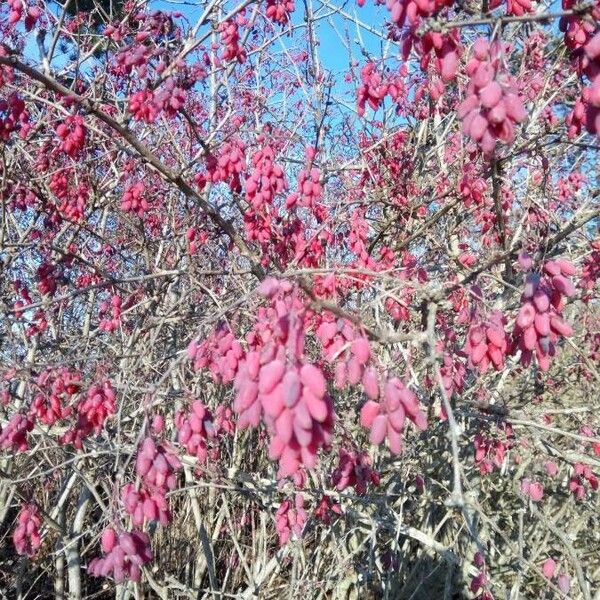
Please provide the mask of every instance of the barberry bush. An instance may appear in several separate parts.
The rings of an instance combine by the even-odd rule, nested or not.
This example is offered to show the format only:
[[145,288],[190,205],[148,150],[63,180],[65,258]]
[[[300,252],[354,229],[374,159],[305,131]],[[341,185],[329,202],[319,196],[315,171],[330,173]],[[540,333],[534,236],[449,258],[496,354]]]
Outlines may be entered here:
[[495,0],[480,3],[451,0],[201,0],[197,2],[8,0],[0,5],[0,590],[6,598],[136,598],[510,598],[600,598],[600,236],[600,5],[599,1]]

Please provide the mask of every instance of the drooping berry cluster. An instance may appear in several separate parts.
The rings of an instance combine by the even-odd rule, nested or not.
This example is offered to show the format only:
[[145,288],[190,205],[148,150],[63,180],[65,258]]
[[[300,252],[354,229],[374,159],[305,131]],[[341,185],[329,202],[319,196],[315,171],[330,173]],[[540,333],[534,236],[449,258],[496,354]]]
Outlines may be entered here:
[[54,296],[58,286],[56,277],[57,273],[57,266],[49,262],[45,261],[38,267],[36,274],[38,291],[43,295]]
[[[533,6],[534,8],[533,0],[507,0],[507,14],[515,16],[522,16],[528,13],[533,12]],[[503,0],[492,0],[489,5],[490,9],[494,9],[502,5]]]
[[562,319],[562,310],[566,302],[565,298],[575,295],[575,287],[568,277],[575,274],[576,270],[572,263],[563,258],[546,262],[543,268],[543,275],[531,272],[526,275],[524,290],[522,296],[522,305],[518,315],[513,333],[515,347],[521,350],[521,363],[528,367],[534,356],[542,370],[549,370],[550,358],[556,355],[556,345],[560,337],[570,337],[573,332],[572,327]]
[[400,97],[404,90],[404,86],[401,80],[398,76],[388,76],[386,79],[374,62],[368,62],[362,67],[360,75],[361,83],[358,89],[357,96],[358,115],[363,117],[367,103],[373,111],[377,111],[384,101],[385,96],[389,95],[394,102]]
[[146,187],[141,180],[130,185],[125,189],[121,203],[121,207],[124,211],[133,212],[142,217],[149,210],[150,206],[146,196]]
[[121,296],[114,294],[110,299],[110,301],[104,301],[100,304],[99,311],[99,315],[101,319],[99,325],[99,330],[107,332],[111,332],[119,328],[121,322],[122,304]]
[[[378,385],[378,380],[374,371],[367,368],[371,355],[370,345],[368,339],[356,333],[353,325],[348,321],[341,319],[335,320],[323,319],[316,332],[322,344],[325,358],[330,361],[335,363],[334,374],[335,386],[341,389],[348,385],[357,385],[363,381],[363,387],[372,389],[374,384]],[[376,377],[376,382],[371,381]]]
[[298,174],[297,184],[298,182],[297,205],[305,207],[314,207],[321,197],[323,193],[323,188],[321,182],[321,173],[319,169],[313,166],[310,170],[302,168]]
[[31,128],[29,121],[29,114],[22,99],[15,93],[11,93],[7,99],[0,98],[0,140],[8,141],[12,132],[19,131],[19,136],[24,140]]
[[266,10],[265,12],[266,16],[274,22],[283,25],[289,22],[291,14],[295,11],[295,4],[294,0],[266,0]]
[[133,93],[129,100],[129,111],[135,121],[142,121],[148,123],[153,123],[156,119],[160,111],[154,101],[154,93],[150,90],[144,89]]
[[493,596],[489,590],[490,578],[486,566],[486,560],[484,554],[478,551],[474,556],[473,565],[477,571],[472,577],[470,585],[470,590],[473,594],[477,594],[476,600],[494,600]]
[[157,445],[151,437],[146,437],[141,444],[136,461],[136,472],[140,479],[139,489],[133,483],[129,483],[124,486],[122,493],[122,501],[127,512],[131,515],[133,524],[140,527],[145,521],[158,521],[165,527],[170,521],[170,514],[166,497],[168,491],[175,489],[177,471],[181,469],[181,464],[175,453],[162,445]]
[[538,481],[533,480],[533,481],[529,478],[524,478],[521,482],[520,489],[521,493],[525,496],[530,498],[533,502],[539,502],[542,500],[544,493],[544,489],[542,483]]
[[157,110],[165,113],[167,117],[172,117],[178,113],[184,106],[187,98],[186,91],[177,84],[176,80],[172,77],[168,77],[154,94],[154,103]]
[[216,436],[216,428],[214,422],[213,416],[200,400],[196,400],[192,403],[191,410],[188,414],[182,412],[178,412],[175,417],[175,424],[178,431],[178,442],[184,446],[189,454],[197,457],[200,463],[204,463],[208,457],[208,441]]
[[387,442],[390,449],[394,454],[399,454],[402,449],[402,438],[407,418],[413,422],[419,430],[424,430],[427,426],[427,420],[419,405],[416,395],[410,390],[397,377],[392,377],[385,383],[380,403],[370,399],[362,406],[360,417],[362,426],[370,430],[370,439],[372,444],[379,445],[387,438]]
[[41,545],[41,538],[40,529],[42,525],[42,519],[37,506],[33,504],[27,504],[22,506],[17,518],[17,524],[12,537],[15,548],[18,554],[22,555],[33,556]]
[[96,577],[108,577],[112,576],[116,583],[122,583],[126,580],[138,582],[141,577],[141,567],[153,559],[150,547],[150,538],[146,533],[136,530],[129,532],[123,532],[119,536],[113,528],[106,528],[103,533],[101,539],[101,547],[105,555],[101,558],[96,558],[91,561],[88,570],[90,574]]
[[87,391],[85,399],[78,404],[77,411],[79,415],[78,424],[78,428],[84,432],[93,431],[98,435],[104,426],[106,420],[116,412],[116,394],[111,382],[108,379],[103,382],[92,385]]
[[565,11],[573,11],[573,14],[564,15],[560,18],[559,27],[564,34],[565,45],[572,51],[580,69],[587,66],[587,61],[581,51],[593,38],[596,33],[596,24],[600,17],[600,4],[596,1],[589,6],[590,11],[587,18],[573,10],[577,4],[576,0],[562,0],[562,6]]
[[365,495],[369,483],[378,487],[380,479],[379,473],[372,468],[372,462],[367,453],[356,451],[350,451],[340,448],[338,465],[331,475],[331,481],[338,491],[342,491],[349,487],[353,487],[357,495]]
[[599,478],[593,473],[591,468],[589,465],[581,463],[576,463],[573,469],[573,473],[569,480],[569,489],[578,501],[584,499],[587,493],[587,487],[591,488],[591,490],[597,491],[599,488]]
[[267,279],[261,284],[260,293],[271,301],[271,306],[263,313],[265,320],[259,322],[255,334],[249,339],[260,344],[260,349],[249,351],[235,379],[236,396],[233,408],[239,416],[238,426],[257,426],[262,415],[271,437],[269,451],[271,458],[279,460],[279,477],[283,478],[297,472],[301,466],[311,468],[315,466],[319,449],[330,444],[334,417],[332,401],[327,393],[325,379],[322,372],[316,365],[307,363],[303,355],[304,341],[304,317],[302,304],[299,300],[297,290],[288,282],[280,282],[274,279]]
[[444,388],[448,397],[451,397],[455,392],[459,393],[463,390],[465,382],[466,369],[464,364],[458,357],[447,352],[445,352],[440,367],[440,374]]
[[206,339],[202,341],[196,340],[192,341],[188,347],[188,356],[193,362],[195,370],[209,369],[214,381],[220,383],[229,383],[233,381],[238,370],[240,361],[244,358],[244,351],[240,343],[226,326],[220,326]]
[[83,117],[79,115],[72,115],[66,118],[64,122],[58,125],[56,132],[61,141],[59,149],[72,158],[76,158],[83,149],[85,145],[86,135],[86,130]]
[[0,448],[7,449],[17,452],[25,452],[28,448],[27,434],[34,429],[34,421],[29,417],[20,413],[15,413],[10,419],[0,433]]
[[457,31],[444,33],[436,31],[428,31],[421,35],[411,35],[414,30],[411,30],[410,34],[407,34],[403,52],[405,57],[408,57],[410,43],[421,58],[420,63],[420,67],[424,73],[434,57],[434,65],[442,80],[442,84],[438,91],[434,88],[432,96],[435,98],[439,96],[444,89],[443,82],[449,82],[455,79],[457,71],[459,57],[461,53],[461,48],[460,37]]
[[490,364],[498,371],[502,370],[504,366],[505,357],[510,349],[509,340],[504,328],[507,320],[501,311],[494,311],[489,317],[488,322],[477,325],[472,325],[469,330],[464,350],[469,358],[469,367],[476,368],[481,372],[485,374]]
[[404,26],[406,19],[411,26],[417,24],[421,19],[430,17],[437,13],[446,7],[452,6],[454,0],[387,0],[386,5],[391,14],[391,20],[400,27]]
[[342,515],[342,510],[340,504],[334,501],[332,497],[327,495],[323,495],[315,508],[313,512],[314,517],[326,525],[330,525],[334,519],[336,515]]
[[501,69],[503,48],[498,42],[491,43],[480,37],[473,46],[473,56],[467,64],[466,73],[470,78],[467,88],[467,98],[459,105],[458,113],[462,121],[463,132],[479,145],[484,153],[488,155],[492,153],[498,140],[508,143],[512,142],[515,136],[515,126],[525,120],[526,114],[522,99],[519,97],[514,79]]
[[508,423],[498,427],[498,431],[495,435],[489,432],[478,432],[475,436],[473,441],[475,462],[481,474],[483,475],[491,473],[495,469],[500,469],[504,462],[507,451],[513,446],[513,433],[512,428]]
[[80,450],[83,445],[83,440],[93,433],[97,435],[101,432],[107,419],[116,413],[116,394],[111,382],[107,379],[106,381],[92,385],[88,390],[84,399],[80,400],[77,406],[77,421],[73,427],[69,429],[61,436],[59,440],[61,444],[71,444]]
[[224,143],[220,148],[218,158],[211,154],[206,157],[206,168],[208,173],[209,179],[212,183],[223,182],[228,182],[232,190],[237,192],[241,190],[241,186],[240,177],[246,167],[245,154],[245,144],[240,140],[232,140]]
[[26,3],[22,0],[6,0],[10,11],[9,13],[8,22],[10,25],[14,25],[19,22],[25,13],[24,25],[26,31],[30,31],[34,26],[36,22],[40,17],[42,13],[39,7],[35,6],[28,7]]
[[245,62],[247,57],[247,52],[240,43],[241,39],[239,31],[238,20],[230,19],[223,22],[219,25],[219,32],[221,36],[221,42],[224,47],[220,58],[224,61],[236,61],[241,64]]
[[67,418],[74,412],[71,403],[72,397],[79,392],[81,385],[81,377],[79,373],[64,367],[56,370],[50,369],[46,370],[36,378],[36,384],[40,390],[35,396],[32,402],[30,411],[31,415],[38,419],[45,425],[54,425],[58,420]]
[[254,168],[245,183],[246,197],[249,203],[255,210],[259,210],[265,205],[271,205],[276,195],[283,192],[287,188],[287,184],[283,170],[281,166],[274,163],[274,152],[270,145],[265,145],[263,148],[255,152],[252,157],[252,164]]
[[280,546],[286,544],[292,537],[301,538],[307,519],[307,514],[304,508],[304,497],[300,494],[296,494],[293,501],[289,500],[282,502],[276,513],[276,530],[278,534]]

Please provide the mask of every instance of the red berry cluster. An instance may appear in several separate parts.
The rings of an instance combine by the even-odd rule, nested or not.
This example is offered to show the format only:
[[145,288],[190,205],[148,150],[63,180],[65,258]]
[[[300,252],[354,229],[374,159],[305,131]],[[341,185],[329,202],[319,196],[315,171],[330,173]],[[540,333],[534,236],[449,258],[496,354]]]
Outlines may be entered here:
[[474,173],[471,168],[467,167],[463,172],[463,175],[459,184],[459,193],[464,202],[465,206],[468,208],[474,204],[478,206],[482,205],[486,199],[487,183],[483,178]]
[[218,29],[221,36],[221,42],[224,47],[220,58],[225,61],[236,61],[241,64],[245,62],[247,57],[247,52],[240,43],[241,39],[237,20],[229,19],[220,24]]
[[289,22],[291,14],[295,11],[295,4],[294,0],[266,0],[266,16],[273,21],[281,25],[284,25]]
[[83,219],[88,198],[90,191],[87,185],[83,182],[76,186],[72,186],[67,196],[63,198],[61,203],[58,207],[59,212],[67,218],[75,221]]
[[136,92],[129,98],[129,111],[135,121],[142,121],[148,123],[153,123],[156,119],[160,111],[154,101],[154,93],[150,90],[145,89]]
[[167,116],[172,117],[178,113],[184,106],[186,101],[186,92],[176,84],[176,82],[172,77],[168,77],[154,96],[154,103],[157,110],[165,112]]
[[362,426],[370,430],[370,439],[372,444],[379,445],[387,438],[387,442],[390,449],[394,454],[399,454],[402,449],[402,436],[407,416],[419,429],[424,430],[427,426],[426,416],[421,410],[416,395],[410,390],[397,378],[393,377],[388,380],[384,386],[383,397],[380,402],[369,400],[362,407],[360,417]]
[[17,518],[17,524],[12,537],[15,548],[18,554],[22,555],[33,556],[41,545],[41,540],[40,529],[42,525],[42,519],[39,513],[37,506],[33,504],[27,504],[22,506]]
[[342,514],[341,506],[337,503],[328,495],[323,495],[313,512],[314,517],[322,522],[326,525],[331,525],[332,522],[336,515]]
[[273,215],[265,213],[259,214],[252,211],[246,211],[244,215],[244,227],[249,240],[258,242],[264,248],[268,248],[276,236],[273,228],[274,220]]
[[[533,0],[507,0],[507,14],[515,16],[523,16],[524,14],[533,12]],[[503,0],[491,0],[489,7],[492,10],[502,5]]]
[[477,570],[477,573],[472,576],[470,587],[471,592],[476,595],[475,600],[494,600],[493,596],[488,589],[490,581],[489,575],[488,575],[485,563],[485,556],[479,551],[475,553],[473,564]]
[[150,538],[146,533],[136,530],[118,535],[113,528],[106,528],[103,533],[101,539],[101,547],[105,555],[101,558],[96,558],[91,561],[88,570],[94,577],[113,577],[116,583],[122,583],[126,580],[140,581],[141,575],[141,566],[151,561],[153,557],[150,547]]
[[122,198],[121,207],[124,211],[135,212],[138,216],[143,217],[146,212],[148,211],[150,206],[145,194],[146,188],[142,181],[139,181],[130,185],[126,188]]
[[380,481],[379,473],[372,468],[372,462],[367,453],[355,451],[350,451],[340,448],[338,465],[331,475],[331,480],[336,489],[341,492],[349,487],[353,487],[357,495],[364,495],[367,491],[368,484],[378,486]]
[[60,169],[52,174],[49,186],[52,191],[61,202],[58,206],[58,211],[68,219],[79,220],[83,218],[88,197],[89,197],[89,187],[82,181],[77,185],[71,181],[71,175],[72,171],[68,169]]
[[240,176],[246,167],[245,156],[245,144],[240,140],[233,140],[224,143],[220,148],[218,159],[210,153],[206,158],[206,168],[208,172],[209,178],[213,183],[222,182],[229,182],[230,186],[233,191],[237,191],[241,190]]
[[[458,32],[453,32],[445,33],[434,31],[428,31],[421,35],[407,35],[403,50],[404,56],[408,57],[409,49],[410,44],[421,58],[420,63],[420,67],[425,73],[431,61],[432,53],[435,58],[435,66],[443,82],[448,82],[454,80],[456,76],[459,56],[461,52],[460,39]],[[444,88],[443,83],[437,94],[434,90],[434,97],[439,97]]]
[[461,392],[464,387],[466,371],[463,362],[447,352],[443,354],[442,364],[440,366],[440,372],[444,388],[448,397],[451,397],[454,392]]
[[231,383],[234,379],[239,367],[240,362],[244,356],[244,351],[240,343],[228,328],[220,326],[205,340],[201,341],[195,340],[190,343],[187,350],[189,359],[193,361],[195,371],[208,369],[216,383]]
[[599,479],[592,471],[589,465],[581,463],[575,463],[573,474],[570,478],[569,483],[569,490],[573,493],[577,500],[581,500],[585,498],[588,486],[595,491],[599,489]]
[[61,141],[59,149],[72,158],[76,158],[83,149],[85,144],[86,136],[86,130],[83,117],[79,115],[72,115],[66,118],[64,122],[58,125],[56,132]]
[[136,461],[136,472],[140,479],[139,489],[132,483],[125,485],[122,492],[122,499],[126,512],[131,515],[133,524],[140,527],[145,521],[159,521],[164,527],[170,523],[170,515],[166,498],[167,492],[176,488],[176,472],[181,469],[181,464],[176,454],[162,445],[157,445],[151,437],[146,437],[141,444]]
[[68,197],[69,189],[69,180],[68,173],[65,169],[60,169],[52,174],[49,184],[51,191],[61,200]]
[[58,420],[67,418],[72,414],[73,408],[70,404],[71,397],[78,393],[81,387],[81,377],[79,373],[64,367],[56,370],[48,369],[36,378],[36,383],[41,391],[35,395],[31,405],[30,414],[46,425],[54,425]]
[[321,342],[326,360],[335,362],[334,375],[334,383],[340,390],[347,385],[357,385],[362,382],[365,391],[369,397],[378,398],[379,379],[374,368],[367,368],[371,355],[371,348],[367,338],[356,334],[354,327],[349,321],[338,319],[337,321],[331,320],[323,320],[317,329],[316,333]]
[[230,435],[234,433],[235,429],[235,424],[232,410],[229,406],[223,405],[218,405],[215,411],[214,425],[215,431],[218,435]]
[[304,207],[314,207],[319,199],[321,198],[323,191],[321,180],[321,171],[313,166],[310,170],[302,169],[298,174],[298,192],[297,205]]
[[[592,291],[596,283],[600,278],[600,241],[593,241],[591,244],[591,251],[584,260],[581,270],[581,278],[579,284],[581,288],[590,292]],[[591,299],[591,296],[586,296],[585,298]]]
[[281,166],[274,163],[274,152],[270,145],[266,145],[261,149],[254,153],[252,157],[252,164],[254,168],[252,172],[245,182],[246,197],[250,205],[257,210],[263,207],[263,205],[271,205],[276,195],[283,192],[287,188],[287,184],[283,170]]
[[399,301],[393,298],[389,297],[385,300],[384,308],[387,312],[396,323],[403,321],[410,321],[410,312],[409,308],[410,302]]
[[523,303],[519,312],[513,334],[515,347],[522,351],[521,361],[526,367],[530,364],[534,354],[541,369],[548,370],[550,363],[550,358],[556,354],[556,343],[560,337],[569,337],[573,332],[571,326],[564,321],[561,315],[565,302],[565,297],[573,296],[575,292],[575,287],[568,277],[576,273],[575,267],[568,261],[562,258],[544,263],[544,276],[535,273],[527,273],[524,290],[522,297]]
[[167,448],[163,445],[157,445],[151,437],[146,437],[141,444],[136,461],[136,472],[148,489],[157,489],[165,491],[175,489],[176,485],[176,472],[181,468],[181,464],[175,453]]
[[408,19],[409,24],[414,25],[418,23],[421,18],[427,18],[432,16],[446,7],[452,6],[454,0],[387,0],[386,4],[388,9],[391,13],[391,20],[400,27],[404,26],[406,19]]
[[271,458],[279,460],[279,478],[293,475],[303,466],[310,468],[315,466],[319,448],[330,445],[334,418],[333,405],[327,393],[325,378],[318,367],[305,361],[303,354],[305,328],[303,318],[302,304],[298,297],[298,292],[290,283],[268,278],[261,284],[260,293],[271,301],[269,309],[261,313],[264,319],[259,321],[253,334],[249,338],[249,343],[255,343],[259,349],[250,351],[241,365],[234,383],[236,394],[234,409],[239,416],[238,426],[258,425],[262,413],[271,438],[269,451]]
[[491,473],[494,469],[500,469],[504,461],[507,450],[511,448],[513,443],[512,439],[513,437],[512,427],[509,425],[503,425],[500,429],[504,435],[501,437],[487,433],[478,432],[474,438],[475,462],[481,474],[483,475]]
[[186,232],[186,238],[188,242],[189,248],[189,253],[192,254],[196,253],[199,248],[206,243],[208,239],[208,235],[206,231],[199,230],[191,226]]
[[529,497],[532,501],[536,502],[540,502],[542,500],[544,493],[544,489],[542,483],[538,481],[533,481],[529,478],[524,478],[521,483],[520,490],[522,495]]
[[29,121],[29,115],[25,108],[25,102],[15,93],[11,93],[6,100],[0,98],[0,140],[8,141],[12,133],[18,130],[21,138],[24,139],[27,135],[31,128]]
[[38,201],[38,198],[33,190],[24,187],[20,185],[16,185],[12,191],[9,206],[11,210],[18,210],[25,211],[35,206]]
[[36,6],[28,7],[23,0],[6,0],[10,11],[8,21],[9,25],[14,25],[23,17],[23,13],[27,8],[24,23],[26,31],[30,31],[34,26],[36,22],[42,14],[40,9]]
[[88,390],[85,398],[80,401],[77,406],[78,419],[75,425],[61,436],[60,441],[61,444],[71,444],[78,449],[82,448],[84,439],[93,433],[99,434],[103,429],[106,419],[115,414],[116,410],[116,395],[113,387],[110,381],[106,380],[104,382],[92,385]]
[[175,425],[178,431],[178,442],[184,446],[189,454],[197,457],[200,463],[206,462],[208,455],[208,441],[216,436],[216,428],[214,422],[213,416],[200,400],[196,400],[192,403],[191,410],[187,415],[182,412],[178,412],[175,417]]
[[15,413],[10,419],[3,430],[0,433],[0,448],[6,449],[10,449],[16,452],[25,452],[28,448],[27,434],[33,429],[34,424],[33,420],[29,417],[19,413]]
[[131,75],[135,69],[139,77],[142,78],[146,76],[149,63],[153,56],[155,51],[151,46],[143,43],[137,43],[132,45],[128,45],[116,55],[116,65],[112,70],[115,75]]
[[325,380],[319,368],[311,364],[286,368],[284,363],[276,359],[261,368],[258,381],[265,421],[272,431],[270,450],[270,456],[280,462],[280,477],[284,477],[295,473],[301,465],[312,469],[316,464],[319,447],[330,445],[333,425],[333,405],[327,393]]
[[100,318],[99,329],[106,332],[111,332],[119,328],[121,322],[122,304],[121,298],[117,295],[113,295],[110,300],[101,302],[99,309],[99,314]]
[[[562,16],[559,22],[559,28],[564,34],[565,45],[570,49],[576,51],[584,47],[589,40],[593,37],[596,30],[596,24],[600,17],[600,5],[596,1],[590,8],[589,18],[585,18],[581,15],[576,13]],[[577,4],[577,0],[562,0],[562,6],[565,11],[572,11]]]
[[304,508],[304,497],[300,494],[296,494],[293,503],[290,499],[282,502],[276,513],[276,528],[279,538],[280,545],[286,544],[292,536],[299,538],[301,537],[307,520],[307,514]]
[[40,294],[51,296],[55,293],[57,288],[56,271],[56,266],[48,262],[43,262],[38,268],[36,273],[37,279],[37,287]]
[[360,75],[361,83],[357,92],[357,103],[359,116],[364,116],[367,103],[373,111],[377,111],[382,104],[386,95],[389,95],[394,102],[401,96],[404,91],[404,87],[399,77],[393,77],[385,79],[381,72],[377,70],[377,65],[373,62],[368,62],[362,67]]
[[242,428],[258,426],[262,413],[262,407],[258,389],[258,378],[260,367],[260,352],[256,351],[250,351],[240,365],[234,384],[236,390],[236,394],[233,405],[234,410],[238,416],[238,426]]
[[498,139],[508,144],[513,141],[515,134],[515,125],[524,121],[527,115],[523,103],[516,90],[516,84],[513,78],[501,70],[503,48],[496,42],[491,44],[483,38],[478,38],[473,47],[473,56],[467,64],[466,72],[470,79],[467,88],[467,98],[459,105],[458,113],[463,122],[463,132],[476,142],[487,156],[492,153]]
[[93,385],[87,390],[86,398],[78,404],[77,410],[79,415],[78,430],[85,432],[87,436],[93,430],[97,435],[102,429],[107,419],[116,413],[116,394],[111,382],[107,380]]
[[464,351],[469,359],[469,367],[478,369],[481,373],[485,373],[491,363],[497,371],[503,370],[504,366],[505,357],[509,351],[509,340],[504,328],[507,320],[501,311],[494,311],[490,316],[487,322],[479,325],[472,324],[468,332]]

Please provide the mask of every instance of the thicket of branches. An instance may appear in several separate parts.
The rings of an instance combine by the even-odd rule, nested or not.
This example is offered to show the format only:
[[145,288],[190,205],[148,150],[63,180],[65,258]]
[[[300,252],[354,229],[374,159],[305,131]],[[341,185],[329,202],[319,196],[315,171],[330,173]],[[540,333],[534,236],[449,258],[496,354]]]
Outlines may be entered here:
[[483,598],[600,598],[600,538],[598,476],[600,469],[599,185],[597,152],[600,129],[600,2],[402,0],[345,2],[324,0],[204,0],[193,6],[129,2],[46,3],[42,0],[9,0],[0,4],[0,592],[2,598]]

